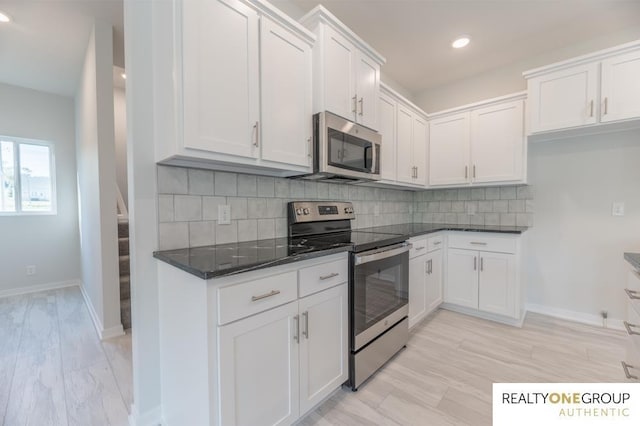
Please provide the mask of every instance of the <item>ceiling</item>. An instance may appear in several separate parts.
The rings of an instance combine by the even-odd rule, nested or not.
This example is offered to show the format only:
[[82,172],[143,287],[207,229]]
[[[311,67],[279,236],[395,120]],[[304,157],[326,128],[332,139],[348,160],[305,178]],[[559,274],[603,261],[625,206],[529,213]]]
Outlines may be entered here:
[[[322,4],[386,58],[383,72],[413,93],[459,80],[539,54],[634,26],[640,26],[640,1],[636,0],[377,0],[322,0]],[[272,0],[274,4],[297,18],[321,2],[314,0]],[[460,34],[468,34],[473,39],[467,48],[456,50],[451,47],[451,42]]]
[[74,96],[76,89],[94,19],[110,23],[114,28],[114,64],[124,67],[124,43],[123,4],[121,0],[0,0],[0,9],[13,17],[13,23],[0,25],[0,82],[68,96]]

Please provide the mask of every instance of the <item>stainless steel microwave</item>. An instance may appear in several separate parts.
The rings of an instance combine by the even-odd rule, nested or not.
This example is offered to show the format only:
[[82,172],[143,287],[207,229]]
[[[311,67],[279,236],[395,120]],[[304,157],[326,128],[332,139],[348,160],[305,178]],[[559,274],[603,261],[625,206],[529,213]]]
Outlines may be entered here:
[[313,174],[298,176],[298,178],[332,182],[355,183],[378,180],[380,179],[380,157],[381,135],[374,131],[328,112],[324,112],[313,115]]

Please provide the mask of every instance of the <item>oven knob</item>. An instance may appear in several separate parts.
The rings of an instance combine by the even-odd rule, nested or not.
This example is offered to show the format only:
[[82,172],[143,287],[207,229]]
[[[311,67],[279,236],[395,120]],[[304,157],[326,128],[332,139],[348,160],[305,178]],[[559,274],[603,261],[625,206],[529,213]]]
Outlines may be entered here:
[[296,210],[296,214],[298,215],[302,215],[303,212],[301,208],[297,208]]
[[349,210],[349,209],[350,208],[346,207],[345,206],[344,211],[346,214],[350,213]]
[[303,211],[304,215],[308,215],[310,212],[311,211],[307,208],[304,208]]

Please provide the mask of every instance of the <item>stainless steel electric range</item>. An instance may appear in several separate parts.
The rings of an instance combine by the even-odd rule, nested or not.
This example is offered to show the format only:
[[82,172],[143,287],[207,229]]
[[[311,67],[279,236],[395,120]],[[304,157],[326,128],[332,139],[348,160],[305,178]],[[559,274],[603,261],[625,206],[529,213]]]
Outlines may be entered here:
[[356,219],[352,203],[328,201],[301,201],[288,203],[289,235],[290,239],[305,240],[312,244],[341,243],[350,243],[353,247],[350,254],[349,311],[349,385],[354,391],[394,355],[405,346],[408,339],[408,268],[410,244],[406,243],[406,236],[401,234],[381,233],[365,229],[351,230],[351,220]]

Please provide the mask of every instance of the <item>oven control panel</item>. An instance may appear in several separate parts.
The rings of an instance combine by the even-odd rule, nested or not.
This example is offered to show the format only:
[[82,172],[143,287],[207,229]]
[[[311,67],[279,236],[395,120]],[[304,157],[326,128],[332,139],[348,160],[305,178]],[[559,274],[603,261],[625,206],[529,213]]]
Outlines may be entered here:
[[355,214],[353,204],[349,202],[319,201],[298,201],[288,203],[288,208],[289,224],[304,222],[313,222],[335,220],[355,219]]

